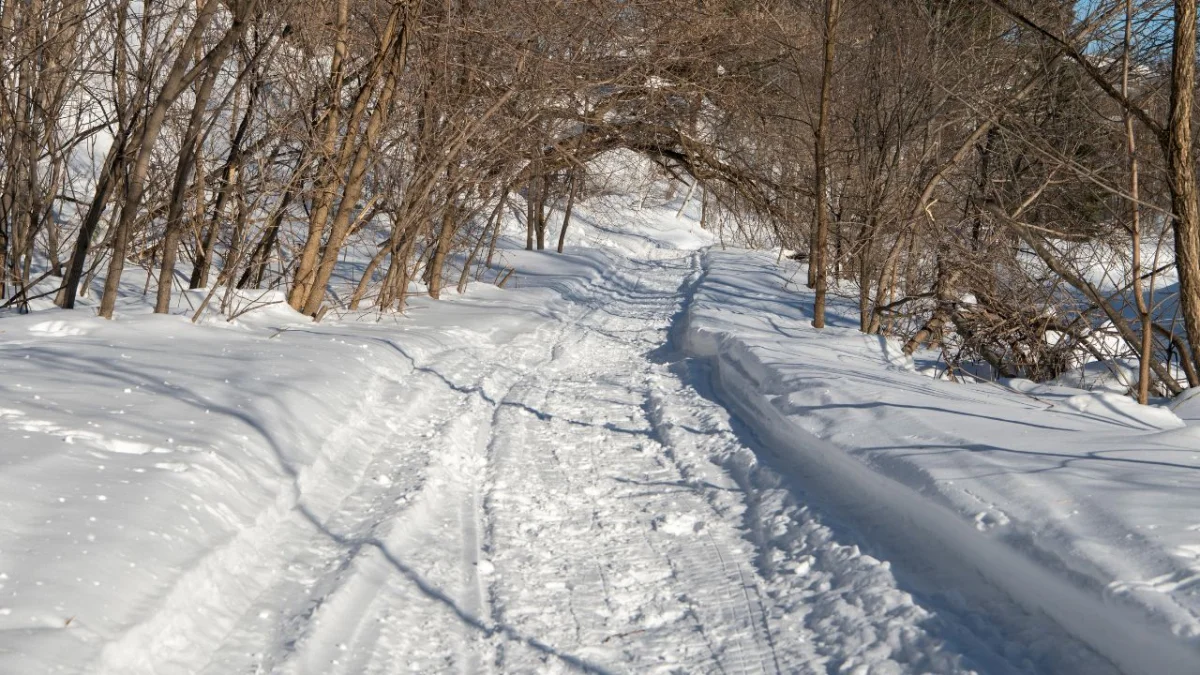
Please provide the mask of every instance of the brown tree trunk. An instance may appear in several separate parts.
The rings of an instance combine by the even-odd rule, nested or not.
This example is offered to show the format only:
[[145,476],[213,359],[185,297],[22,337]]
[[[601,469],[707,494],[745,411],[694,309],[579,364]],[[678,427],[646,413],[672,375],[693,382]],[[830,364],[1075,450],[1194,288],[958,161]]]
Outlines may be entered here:
[[275,209],[270,216],[259,241],[252,252],[250,260],[238,284],[238,288],[260,287],[270,258],[271,251],[275,246],[278,236],[279,229],[283,218],[294,197],[293,186],[286,190],[279,205]]
[[[561,254],[564,249],[566,233],[569,225],[579,184],[582,181],[577,178],[575,171],[571,171],[568,184],[568,200],[565,209],[557,246],[557,252]],[[684,203],[685,206],[691,195],[691,191],[689,189],[688,197]]]
[[1188,336],[1194,363],[1200,363],[1200,200],[1197,191],[1193,152],[1192,116],[1195,81],[1197,0],[1175,0],[1175,9],[1171,80],[1170,115],[1168,126],[1168,180],[1174,217],[1174,234],[1180,289],[1180,306]]
[[471,269],[483,246],[484,241],[490,239],[495,242],[495,236],[490,233],[499,229],[505,197],[501,195],[496,206],[489,216],[484,227],[467,257],[462,269],[457,286],[458,293],[462,294],[466,291]]
[[914,336],[907,341],[903,348],[903,352],[910,356],[925,343],[936,343],[941,341],[945,327],[951,321],[954,304],[957,299],[957,288],[961,270],[951,268],[939,254],[937,264],[937,276],[935,284],[935,292],[936,306],[930,318]]
[[530,178],[527,188],[526,199],[526,250],[533,250],[536,226],[536,219],[535,210],[540,210],[540,206],[537,203],[537,188],[538,180],[535,178]]
[[[313,208],[309,218],[309,226],[307,236],[297,262],[292,286],[287,301],[295,310],[302,310],[311,290],[323,234],[328,216],[333,204],[336,182],[327,175],[333,169],[321,164],[315,183],[316,192],[313,197]],[[337,138],[340,126],[341,96],[345,74],[345,66],[348,50],[349,0],[337,0],[336,36],[329,78],[329,101],[324,111],[324,123],[320,139],[320,160],[327,161],[335,155]]]
[[[299,271],[296,281],[297,288],[307,288],[307,297],[297,296],[293,306],[309,316],[316,316],[325,297],[325,288],[331,278],[342,246],[349,229],[351,215],[358,204],[379,133],[388,116],[398,80],[405,70],[408,44],[411,26],[404,13],[405,5],[395,4],[381,37],[379,50],[353,104],[339,155],[332,168],[332,173],[345,181],[341,188],[341,197],[329,227],[329,233],[315,268]],[[364,130],[357,129],[373,98],[374,104]],[[319,230],[324,231],[324,215]],[[327,193],[337,189],[334,185]]]
[[[192,111],[177,167],[168,210],[162,247],[162,259],[159,273],[156,296],[155,313],[169,313],[173,287],[175,266],[182,229],[182,218],[189,180],[194,166],[206,107],[217,77],[217,71],[213,69],[206,73],[196,93],[196,100]],[[195,199],[203,201],[203,194],[197,194]]]
[[878,215],[872,214],[865,223],[861,225],[860,234],[856,242],[859,292],[860,330],[865,333],[871,333],[873,310],[878,304],[877,300],[872,299],[871,291],[873,282],[874,261],[876,238],[876,232],[878,228]]
[[126,141],[123,133],[118,133],[110,148],[93,193],[93,197],[77,235],[72,255],[67,266],[67,274],[56,298],[56,304],[63,309],[74,309],[80,284],[83,279],[86,260],[94,236],[111,197],[117,181],[116,177],[123,162],[124,148]]
[[[189,281],[189,289],[207,288],[224,217],[226,206],[242,178],[243,142],[255,115],[260,85],[256,82],[251,86],[246,107],[236,128],[231,125],[231,142],[225,163],[221,171],[221,180],[212,214],[207,225],[201,227],[198,236],[197,251]],[[202,222],[204,211],[202,199],[198,203],[198,222]],[[234,115],[236,120],[239,97],[235,96]],[[202,175],[198,181],[198,191],[202,191],[203,181]]]
[[315,316],[324,298],[326,285],[332,277],[339,253],[348,233],[353,209],[357,208],[380,130],[387,118],[399,76],[404,72],[404,56],[407,50],[408,29],[406,25],[401,31],[402,35],[397,57],[378,97],[364,133],[357,139],[356,148],[337,210],[334,216],[323,252],[302,311],[306,314]]
[[452,204],[448,204],[444,210],[441,229],[436,240],[434,252],[429,263],[428,274],[428,288],[429,296],[434,299],[439,299],[443,283],[443,270],[448,252],[453,243],[455,232],[455,219],[457,210]]
[[[1136,392],[1138,402],[1143,405],[1148,404],[1153,351],[1152,317],[1141,279],[1142,234],[1139,199],[1139,164],[1137,156],[1137,146],[1133,115],[1126,111],[1124,116],[1129,172],[1130,233],[1132,244],[1131,279],[1137,310],[1141,321],[1142,339],[1139,357],[1139,371]],[[1122,69],[1122,95],[1129,96],[1130,54],[1132,39],[1133,8],[1131,0],[1125,0],[1125,10],[1124,47]]]
[[492,268],[494,255],[499,236],[502,230],[503,218],[504,216],[503,211],[508,199],[509,191],[508,186],[505,186],[502,191],[498,205],[496,217],[485,262],[485,267]]
[[810,263],[810,275],[815,293],[812,325],[819,329],[825,327],[826,298],[828,277],[827,268],[827,258],[829,223],[829,210],[827,202],[828,182],[828,172],[827,147],[829,131],[829,120],[831,103],[836,31],[839,11],[839,0],[826,0],[826,7],[823,66],[818,121],[816,131],[814,158],[816,210],[816,222],[811,244]]
[[549,197],[550,179],[550,175],[543,175],[540,181],[541,186],[538,192],[538,197],[536,201],[535,216],[536,249],[540,251],[545,249],[545,237],[547,224],[546,209],[546,203]]

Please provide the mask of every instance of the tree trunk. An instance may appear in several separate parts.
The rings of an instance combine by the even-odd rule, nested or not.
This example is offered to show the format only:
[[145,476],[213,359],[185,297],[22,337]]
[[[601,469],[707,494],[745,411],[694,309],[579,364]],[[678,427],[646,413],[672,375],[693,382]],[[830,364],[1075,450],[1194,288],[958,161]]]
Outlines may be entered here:
[[270,216],[259,241],[252,252],[249,263],[238,283],[238,288],[260,287],[270,259],[270,254],[276,243],[281,222],[294,197],[294,188],[290,185],[288,190],[284,194],[280,203]]
[[[569,225],[577,192],[581,181],[577,179],[576,173],[573,170],[570,175],[568,186],[568,200],[565,209],[557,246],[557,252],[561,254],[564,249],[566,233]],[[692,192],[689,190],[685,203],[690,199]]]
[[537,198],[536,195],[538,182],[536,178],[530,178],[527,186],[526,197],[526,250],[533,250],[536,225],[535,206]]
[[[163,253],[156,296],[155,313],[167,313],[170,309],[175,266],[182,229],[182,217],[188,184],[198,151],[199,140],[208,100],[216,80],[217,73],[215,69],[206,73],[196,93],[196,99],[182,146],[182,153],[179,159],[169,204],[162,247]],[[198,193],[195,198],[201,202],[204,196]]]
[[452,245],[455,233],[455,219],[457,209],[449,203],[445,208],[442,220],[442,226],[436,241],[433,255],[429,264],[428,275],[428,288],[429,296],[433,299],[439,299],[443,283],[443,269],[448,252]]
[[[1141,244],[1142,234],[1139,199],[1139,168],[1136,138],[1133,115],[1126,111],[1124,116],[1129,172],[1130,231],[1132,246],[1131,279],[1137,310],[1141,321],[1142,339],[1139,357],[1139,371],[1136,394],[1138,402],[1143,405],[1148,404],[1153,347],[1152,318],[1147,298],[1144,294],[1141,276]],[[1133,14],[1132,0],[1125,0],[1125,10],[1124,47],[1122,69],[1122,94],[1128,98]]]
[[[313,203],[307,236],[297,262],[292,288],[289,293],[288,302],[295,310],[302,310],[310,293],[326,221],[333,204],[336,181],[327,176],[331,168],[322,165],[317,174]],[[324,112],[324,125],[321,132],[319,157],[325,162],[334,156],[340,126],[341,96],[345,74],[345,65],[348,48],[349,0],[337,0],[337,19],[335,29],[336,36],[329,78],[329,100]]]
[[1200,363],[1200,200],[1197,191],[1193,154],[1192,112],[1195,81],[1197,1],[1193,0],[1175,0],[1175,10],[1171,81],[1170,114],[1168,126],[1168,180],[1174,217],[1174,234],[1180,289],[1180,304],[1194,363]]
[[540,181],[541,185],[536,203],[535,214],[535,227],[537,250],[541,251],[545,249],[545,237],[547,224],[546,209],[546,203],[549,197],[550,181],[550,175],[543,175]]
[[504,216],[503,211],[508,199],[509,191],[509,187],[505,186],[502,191],[497,209],[496,220],[493,228],[485,263],[485,267],[492,268],[494,255],[499,236],[503,229],[502,225]]
[[56,298],[56,304],[63,309],[74,309],[81,282],[83,278],[87,255],[97,228],[110,199],[116,182],[116,176],[123,161],[125,138],[123,133],[119,133],[112,143],[96,185],[91,203],[78,232],[72,255],[68,263],[66,276]]
[[[381,129],[387,120],[398,80],[405,70],[411,25],[404,13],[406,5],[395,4],[381,39],[380,46],[369,72],[365,75],[347,121],[347,129],[339,156],[332,167],[335,175],[344,179],[339,202],[330,224],[328,236],[315,269],[306,273],[307,279],[297,276],[297,286],[307,287],[307,298],[295,297],[302,304],[296,307],[305,314],[316,316],[325,297],[325,288],[332,276],[340,251],[350,227],[350,219],[362,193],[368,169],[373,162],[372,154]],[[360,122],[373,98],[374,106],[367,118],[365,129],[359,130]]]
[[819,329],[825,328],[826,297],[828,276],[827,271],[827,258],[829,223],[829,208],[826,202],[828,189],[828,170],[827,149],[834,63],[836,29],[839,11],[839,0],[826,0],[824,52],[818,122],[816,130],[814,158],[816,209],[816,225],[811,244],[810,263],[810,274],[815,292],[812,326]]

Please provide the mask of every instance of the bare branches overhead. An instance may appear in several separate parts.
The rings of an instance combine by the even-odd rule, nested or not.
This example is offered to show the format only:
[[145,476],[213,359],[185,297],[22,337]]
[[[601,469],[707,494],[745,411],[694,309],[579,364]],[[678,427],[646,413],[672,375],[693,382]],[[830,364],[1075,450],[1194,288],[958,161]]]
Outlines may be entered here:
[[[180,288],[277,287],[295,309],[317,317],[334,304],[399,309],[416,287],[437,298],[458,252],[460,285],[495,243],[506,213],[521,201],[529,248],[545,247],[552,209],[587,202],[591,167],[606,152],[632,151],[736,221],[769,232],[772,243],[812,258],[813,281],[858,300],[862,331],[902,335],[912,349],[938,345],[954,363],[987,362],[997,373],[1053,375],[1107,330],[1151,360],[1162,392],[1196,355],[1178,353],[1181,332],[1128,277],[1163,264],[1129,264],[1131,235],[1142,251],[1160,251],[1164,231],[1181,288],[1178,305],[1188,337],[1200,333],[1200,226],[1195,226],[1190,123],[1195,49],[1185,25],[1190,0],[1103,0],[1087,4],[1017,0],[640,0],[568,2],[537,0],[285,0],[170,0],[149,5],[125,0],[0,0],[0,287],[9,305],[23,306],[52,279],[62,307],[103,280],[102,316],[111,316],[126,269],[140,265],[158,284],[157,310],[168,312]],[[1141,298],[1141,326],[1109,328],[1135,300]],[[1097,284],[1086,268],[1103,256],[1111,281]],[[347,246],[366,253],[366,264],[345,265]],[[349,296],[329,294],[338,279],[355,287]]]

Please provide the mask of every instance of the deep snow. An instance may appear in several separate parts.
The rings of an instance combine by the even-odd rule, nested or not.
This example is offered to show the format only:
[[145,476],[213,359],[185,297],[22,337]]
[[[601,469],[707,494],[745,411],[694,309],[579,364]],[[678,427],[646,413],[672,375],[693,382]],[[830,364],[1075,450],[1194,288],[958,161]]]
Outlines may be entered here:
[[[891,554],[938,571],[913,581],[951,608],[982,605],[1055,673],[1069,668],[1039,634],[1038,622],[990,605],[1014,603],[1034,615],[1045,614],[1127,672],[1200,673],[1200,546],[1200,432],[1166,407],[1140,407],[1127,397],[1012,381],[1004,383],[950,383],[920,375],[894,342],[860,334],[848,321],[819,333],[810,327],[806,305],[792,302],[781,292],[792,275],[771,268],[772,258],[759,254],[710,252],[679,334],[689,354],[712,362],[720,395],[753,428],[787,472],[801,475],[820,500]],[[841,317],[852,317],[854,308],[844,305]]]
[[640,211],[621,204],[611,210],[582,209],[568,255],[505,250],[517,272],[504,291],[482,283],[448,301],[417,300],[406,316],[353,315],[313,324],[275,304],[226,321],[149,316],[132,295],[115,323],[54,309],[0,320],[0,352],[7,368],[0,399],[0,672],[219,673],[573,672],[994,673],[1195,673],[1200,536],[1195,504],[1200,436],[1170,411],[1139,409],[1119,399],[1027,384],[954,385],[925,378],[876,339],[835,327],[819,337],[806,323],[807,297],[769,255],[717,250],[711,236],[671,206]]

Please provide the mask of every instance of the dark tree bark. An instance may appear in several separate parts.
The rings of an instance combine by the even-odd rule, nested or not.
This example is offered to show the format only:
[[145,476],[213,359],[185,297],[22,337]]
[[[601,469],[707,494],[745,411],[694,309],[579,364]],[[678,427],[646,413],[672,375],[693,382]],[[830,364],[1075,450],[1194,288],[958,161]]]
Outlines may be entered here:
[[828,184],[828,167],[827,150],[830,123],[829,119],[832,100],[832,85],[836,46],[836,29],[839,16],[839,0],[826,0],[824,52],[818,119],[815,135],[815,147],[814,154],[816,221],[811,244],[810,265],[810,275],[815,293],[812,325],[819,329],[825,327],[826,300],[828,278],[827,257],[829,225]]

